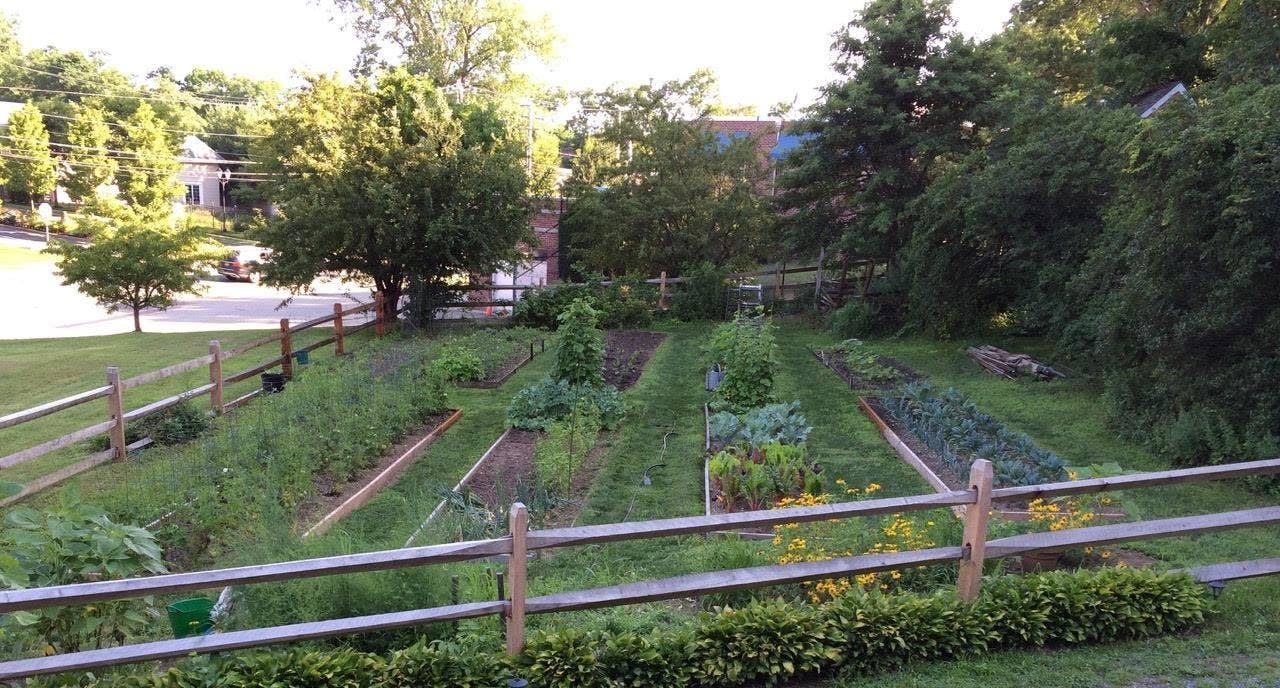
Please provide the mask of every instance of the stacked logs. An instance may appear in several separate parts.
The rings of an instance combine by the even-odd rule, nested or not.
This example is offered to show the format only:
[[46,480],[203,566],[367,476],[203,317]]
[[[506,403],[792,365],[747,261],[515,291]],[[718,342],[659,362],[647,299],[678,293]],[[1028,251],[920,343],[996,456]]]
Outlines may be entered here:
[[980,365],[992,373],[1011,379],[1024,375],[1033,375],[1042,380],[1049,380],[1066,377],[1065,374],[1042,362],[1026,354],[1015,354],[990,345],[984,345],[980,347],[969,347],[966,352]]

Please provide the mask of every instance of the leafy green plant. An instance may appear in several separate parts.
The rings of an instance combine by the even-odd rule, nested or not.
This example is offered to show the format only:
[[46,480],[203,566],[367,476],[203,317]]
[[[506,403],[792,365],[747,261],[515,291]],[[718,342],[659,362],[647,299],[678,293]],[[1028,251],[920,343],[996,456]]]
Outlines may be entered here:
[[897,395],[881,400],[881,404],[893,421],[903,426],[920,440],[960,477],[966,476],[973,460],[983,458],[993,462],[997,485],[1028,485],[1066,480],[1065,464],[1060,457],[1036,446],[1028,436],[1010,430],[993,417],[980,411],[972,400],[953,388],[939,394],[927,381],[905,385]]
[[571,384],[598,387],[603,385],[604,344],[602,335],[596,327],[600,313],[586,300],[577,300],[559,315],[560,328],[555,362],[551,375],[553,379]]
[[421,686],[448,686],[452,688],[488,688],[501,685],[511,674],[510,662],[503,654],[493,652],[476,643],[456,643],[435,641],[430,643],[420,642],[406,649],[394,652],[386,662],[386,686],[413,688]]
[[837,336],[844,338],[852,338],[865,337],[873,334],[878,316],[878,312],[875,306],[863,301],[852,301],[831,312],[827,319],[827,328]]
[[774,329],[770,321],[762,316],[745,315],[740,313],[733,320],[718,327],[705,347],[710,363],[719,365],[725,374],[715,393],[716,398],[713,403],[718,410],[727,410],[740,413],[767,403],[772,399],[773,377],[776,367]]
[[844,362],[848,370],[867,382],[874,384],[885,384],[897,382],[899,378],[898,371],[879,362],[879,356],[872,351],[861,341],[857,339],[847,339],[835,347],[836,351],[843,354]]
[[725,281],[728,271],[724,267],[705,262],[683,271],[684,281],[674,293],[671,311],[676,318],[686,321],[709,320],[718,320],[724,317],[726,310],[726,290]]
[[712,415],[710,421],[710,431],[713,439],[723,447],[741,441],[751,448],[757,448],[769,443],[803,444],[812,430],[805,418],[799,411],[799,401],[787,403],[772,404],[753,409],[739,416],[724,410]]
[[455,344],[443,346],[431,364],[438,369],[445,379],[451,381],[471,381],[483,379],[485,373],[485,366],[480,356],[475,350]]
[[564,381],[545,378],[523,389],[514,396],[507,409],[508,423],[513,427],[529,430],[548,430],[553,423],[566,417],[576,409],[585,404],[593,408],[598,415],[601,428],[612,429],[619,423],[626,412],[618,390],[612,386],[594,387],[583,385],[572,385]]
[[597,434],[601,428],[599,412],[588,398],[582,397],[567,417],[552,424],[535,449],[535,468],[539,486],[554,494],[568,496],[571,491],[573,477],[581,466],[587,454],[594,446]]
[[691,644],[689,663],[692,681],[698,686],[737,686],[761,683],[766,686],[775,686],[795,677],[812,674],[839,663],[842,657],[840,650],[845,638],[843,629],[815,609],[774,600],[754,603],[740,609],[727,608],[716,613],[705,614],[696,626]]
[[[155,537],[145,529],[115,523],[101,509],[79,502],[78,495],[72,491],[58,508],[46,512],[24,507],[11,510],[4,518],[5,529],[0,537],[0,585],[7,589],[24,589],[121,578],[166,572]],[[79,607],[56,607],[14,612],[3,617],[3,626],[49,653],[62,653],[124,644],[128,639],[144,634],[160,616],[153,597],[138,600],[110,601]]]

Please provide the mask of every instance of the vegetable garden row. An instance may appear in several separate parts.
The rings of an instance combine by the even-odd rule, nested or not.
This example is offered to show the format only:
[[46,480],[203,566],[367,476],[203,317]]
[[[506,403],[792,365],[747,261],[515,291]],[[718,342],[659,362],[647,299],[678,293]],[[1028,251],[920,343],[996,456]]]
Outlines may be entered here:
[[[619,317],[604,300],[580,300],[556,309],[554,332],[513,328],[390,338],[348,359],[303,372],[285,390],[216,421],[191,442],[152,449],[79,484],[74,503],[52,508],[52,498],[6,514],[9,526],[36,535],[57,522],[93,538],[102,522],[150,525],[150,531],[112,526],[122,555],[107,567],[84,555],[57,573],[2,569],[9,586],[36,587],[144,574],[357,553],[507,536],[511,502],[527,504],[533,531],[706,514],[716,517],[772,508],[825,508],[920,492],[925,484],[859,411],[858,392],[872,397],[881,420],[955,489],[964,490],[971,461],[990,460],[997,488],[1120,475],[1118,466],[1071,464],[945,384],[858,341],[833,346],[802,325],[745,315],[713,328],[700,324],[623,322],[630,329],[599,332],[596,325]],[[202,685],[198,672],[292,683],[289,672],[324,666],[353,680],[460,685],[523,673],[541,685],[736,685],[835,670],[859,673],[1016,644],[1073,643],[1150,635],[1201,624],[1208,603],[1197,586],[1175,576],[1115,572],[1025,579],[1047,601],[1062,585],[1097,602],[1100,616],[1141,599],[1165,604],[1171,615],[1135,618],[1091,635],[1076,630],[1094,624],[1070,609],[1027,608],[1028,617],[1056,619],[1033,634],[987,626],[991,605],[1006,606],[997,586],[979,609],[941,601],[933,592],[956,584],[954,566],[891,566],[879,570],[816,577],[757,590],[728,588],[669,603],[531,617],[531,645],[513,662],[494,654],[504,625],[486,617],[404,625],[322,641],[309,651],[190,661],[165,680]],[[848,558],[891,556],[964,544],[963,522],[945,512],[883,513],[855,523],[804,519],[734,529],[734,535],[602,543],[571,550],[541,550],[529,563],[529,598],[691,572],[759,566],[828,566]],[[215,620],[219,632],[452,605],[492,605],[513,594],[510,564],[500,559],[236,586],[229,612]],[[170,633],[157,605],[181,598],[171,593],[164,600],[102,604],[87,618],[83,607],[44,608],[7,614],[0,649],[10,658],[159,639]],[[1005,506],[1026,515],[991,521],[992,539],[1062,532],[1142,511],[1109,496],[1060,495],[1038,501],[1028,493]],[[937,650],[848,632],[841,613],[920,624],[969,624],[974,638]],[[988,564],[987,575],[1066,566],[1167,566],[1145,552],[1111,546],[1064,548],[1048,560],[1008,558]],[[440,425],[450,408],[463,411],[455,423],[412,458],[380,492],[322,534],[301,538],[325,513],[370,482]],[[790,668],[756,664],[738,651],[749,638],[770,638]],[[738,615],[711,612],[725,604],[742,610]],[[1102,589],[1127,591],[1112,601]],[[203,589],[210,602],[222,588]]]

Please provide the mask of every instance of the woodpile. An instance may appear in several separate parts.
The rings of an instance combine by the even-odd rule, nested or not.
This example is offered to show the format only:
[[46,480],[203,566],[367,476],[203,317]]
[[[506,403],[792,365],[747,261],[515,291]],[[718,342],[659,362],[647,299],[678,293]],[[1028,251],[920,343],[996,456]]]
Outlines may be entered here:
[[1063,373],[1029,355],[1012,353],[990,345],[984,345],[980,347],[970,347],[966,351],[977,363],[992,373],[1011,379],[1024,375],[1033,375],[1043,380],[1050,380],[1067,376]]

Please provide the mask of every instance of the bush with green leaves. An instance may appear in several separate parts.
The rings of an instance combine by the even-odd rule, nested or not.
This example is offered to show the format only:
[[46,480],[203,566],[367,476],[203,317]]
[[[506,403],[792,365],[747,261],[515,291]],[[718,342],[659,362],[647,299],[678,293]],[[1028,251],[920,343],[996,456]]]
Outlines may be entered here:
[[603,429],[615,428],[625,414],[625,408],[618,390],[611,386],[594,387],[583,385],[572,385],[564,381],[545,378],[517,392],[508,406],[507,421],[513,427],[528,430],[548,430],[553,423],[569,416],[574,410],[586,405],[599,414],[599,421]]
[[895,395],[881,399],[881,403],[891,420],[905,428],[924,444],[961,479],[965,479],[974,460],[985,459],[993,462],[996,484],[1003,486],[1029,485],[1066,480],[1066,464],[1059,456],[1036,446],[1030,437],[1009,429],[993,417],[980,411],[971,399],[954,388],[939,393],[928,381],[907,384]]
[[878,309],[870,303],[858,300],[849,302],[829,314],[827,318],[827,328],[838,337],[848,339],[870,336],[874,332]]
[[844,340],[833,349],[842,355],[844,364],[849,371],[866,382],[875,385],[887,385],[897,382],[900,376],[897,370],[880,362],[880,357],[859,339],[852,338]]
[[486,372],[483,360],[475,350],[455,343],[442,346],[437,355],[430,365],[434,366],[446,380],[453,382],[462,381],[473,381],[482,379]]
[[585,298],[574,302],[559,315],[559,334],[551,377],[556,380],[567,382],[572,385],[586,385],[596,387],[603,385],[604,344],[602,333],[596,328],[600,314]]
[[726,296],[726,277],[729,271],[725,268],[711,263],[703,263],[682,271],[683,281],[674,292],[671,308],[671,314],[682,321],[719,320],[725,316],[727,303]]
[[590,285],[579,283],[562,283],[524,291],[520,299],[513,308],[512,321],[519,325],[554,330],[559,327],[559,315],[573,303],[583,299],[594,300],[593,290]]
[[710,364],[719,366],[724,372],[724,377],[715,392],[714,408],[740,413],[764,405],[772,400],[774,374],[777,367],[774,327],[768,317],[738,313],[733,320],[718,326],[704,348]]
[[560,326],[559,318],[575,301],[586,300],[599,312],[599,325],[607,329],[643,327],[651,324],[653,307],[657,300],[656,289],[641,278],[625,276],[602,284],[604,278],[598,277],[587,283],[563,283],[525,291],[513,308],[512,321],[519,325],[555,330]]
[[[167,572],[155,537],[145,529],[113,522],[100,508],[81,503],[77,492],[66,493],[60,507],[46,511],[17,507],[6,514],[0,538],[0,587],[12,590],[116,579]],[[23,643],[46,654],[73,652],[125,644],[129,639],[145,635],[161,618],[153,596],[140,599],[101,602],[83,606],[53,607],[14,612],[0,617],[0,624]]]
[[511,665],[494,645],[438,643],[415,646],[385,658],[343,649],[326,652],[291,650],[236,655],[224,660],[193,659],[161,674],[110,675],[93,684],[107,688],[231,688],[341,686],[487,688],[517,674],[529,679],[531,685],[550,688],[692,688],[774,686],[793,680],[841,672],[853,678],[895,668],[914,661],[936,661],[981,655],[998,648],[1031,648],[1140,639],[1195,629],[1212,609],[1205,588],[1188,575],[1127,568],[1008,577],[991,582],[973,604],[959,601],[951,591],[922,595],[852,591],[820,607],[771,599],[703,613],[687,628],[646,633],[586,631],[574,628],[534,633],[523,654]]

